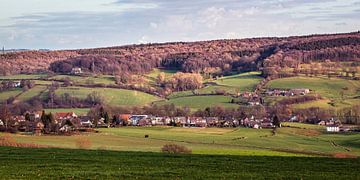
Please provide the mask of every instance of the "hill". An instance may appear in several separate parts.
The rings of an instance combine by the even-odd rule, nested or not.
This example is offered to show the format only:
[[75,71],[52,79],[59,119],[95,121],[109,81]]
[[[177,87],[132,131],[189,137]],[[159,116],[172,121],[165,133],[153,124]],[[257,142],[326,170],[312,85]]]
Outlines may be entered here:
[[[30,51],[14,53],[8,53],[0,56],[0,74],[34,73],[34,72],[51,70],[55,72],[65,73],[71,71],[71,67],[80,67],[87,71],[108,74],[121,73],[126,72],[143,74],[150,71],[156,67],[175,68],[185,72],[207,72],[212,73],[214,68],[220,69],[220,73],[225,73],[230,70],[241,71],[259,70],[259,68],[286,67],[294,68],[299,64],[314,61],[322,62],[329,60],[337,62],[344,61],[359,61],[360,54],[358,51],[360,43],[360,32],[354,33],[302,36],[283,38],[261,38],[230,40],[222,40],[195,42],[187,43],[181,42],[157,44],[148,44],[127,46],[61,51]],[[274,75],[274,69],[268,69],[265,74],[268,75]]]

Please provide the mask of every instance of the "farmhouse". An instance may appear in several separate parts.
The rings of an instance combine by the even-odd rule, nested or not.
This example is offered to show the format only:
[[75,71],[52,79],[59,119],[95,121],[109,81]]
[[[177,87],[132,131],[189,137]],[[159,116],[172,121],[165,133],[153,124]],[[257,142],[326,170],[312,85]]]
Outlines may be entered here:
[[80,68],[72,68],[71,73],[72,74],[76,75],[81,74],[82,74],[82,69]]
[[295,88],[297,89],[283,90],[278,89],[268,90],[264,93],[269,96],[292,96],[305,95],[309,93],[310,93],[310,89],[302,88]]
[[56,113],[55,114],[55,118],[59,120],[68,120],[79,117],[73,112],[58,112]]
[[130,126],[131,125],[136,126],[138,125],[140,120],[144,120],[148,118],[148,115],[132,115],[129,119]]
[[340,131],[340,127],[337,125],[328,125],[326,129],[328,133],[329,132],[339,132]]
[[293,95],[305,95],[311,92],[309,91],[311,90],[304,88],[300,88],[298,89],[291,89],[289,92]]

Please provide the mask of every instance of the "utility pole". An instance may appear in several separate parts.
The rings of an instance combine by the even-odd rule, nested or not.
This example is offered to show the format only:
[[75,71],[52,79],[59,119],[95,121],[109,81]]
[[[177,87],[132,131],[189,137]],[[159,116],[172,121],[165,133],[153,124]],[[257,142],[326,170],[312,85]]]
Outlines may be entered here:
[[2,54],[5,54],[5,46],[3,46],[2,49]]

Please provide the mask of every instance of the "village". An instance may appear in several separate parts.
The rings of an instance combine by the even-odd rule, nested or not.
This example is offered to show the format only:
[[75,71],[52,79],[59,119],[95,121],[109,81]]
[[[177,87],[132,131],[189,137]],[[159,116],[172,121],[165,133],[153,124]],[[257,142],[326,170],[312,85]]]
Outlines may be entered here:
[[[32,135],[54,134],[58,135],[69,135],[81,132],[90,132],[97,128],[119,128],[125,126],[170,126],[188,128],[222,127],[223,128],[239,127],[259,129],[268,128],[277,128],[281,127],[281,124],[277,118],[256,118],[253,116],[240,119],[221,119],[218,117],[196,117],[192,116],[188,117],[161,117],[149,115],[121,114],[113,115],[112,120],[109,117],[94,119],[88,116],[80,116],[72,112],[59,112],[46,114],[45,111],[40,111],[36,112],[28,112],[24,115],[20,116],[13,116],[6,121],[0,119],[0,131],[7,131],[12,133],[23,132]],[[340,121],[332,119],[326,121],[323,120],[318,122],[317,125],[326,126],[326,131],[331,132],[352,131],[352,129],[346,126],[343,126]],[[287,122],[299,122],[296,116],[292,116]]]

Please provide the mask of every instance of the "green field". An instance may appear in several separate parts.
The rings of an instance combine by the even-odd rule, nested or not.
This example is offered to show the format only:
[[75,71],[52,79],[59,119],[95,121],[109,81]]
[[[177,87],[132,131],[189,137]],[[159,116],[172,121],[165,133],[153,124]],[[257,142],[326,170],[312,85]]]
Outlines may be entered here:
[[40,85],[36,85],[36,86],[24,92],[19,96],[15,99],[21,101],[25,101],[31,99],[33,97],[40,95],[40,93],[46,90],[47,88],[46,86]]
[[115,84],[115,80],[114,76],[105,75],[97,76],[91,77],[93,76],[84,77],[80,76],[64,75],[58,75],[51,77],[50,80],[52,79],[57,80],[63,80],[66,78],[68,78],[76,84],[84,84],[82,85],[91,84],[98,84],[113,85]]
[[212,95],[210,96],[192,96],[175,98],[165,101],[166,100],[157,102],[157,104],[173,104],[177,106],[188,107],[194,109],[203,109],[207,107],[216,106],[222,106],[226,108],[234,107],[235,108],[239,106],[236,104],[231,104],[230,102],[232,98],[230,96],[216,95]]
[[237,88],[241,91],[239,92],[249,91],[253,91],[255,90],[255,86],[264,78],[260,77],[261,73],[262,72],[247,72],[249,73],[244,73],[230,76],[226,76],[215,81],[218,84],[223,86],[227,86],[235,88]]
[[15,79],[19,80],[22,79],[38,79],[47,77],[47,74],[20,74],[18,75],[2,76],[0,76],[0,80],[4,80]]
[[9,98],[11,97],[15,97],[21,93],[22,93],[22,90],[20,89],[13,89],[15,90],[10,90],[1,92],[0,95],[0,102],[4,102],[5,101]]
[[[119,128],[99,129],[100,133],[94,133],[84,134],[80,136],[36,136],[12,135],[18,142],[25,143],[33,143],[55,147],[66,148],[78,148],[76,142],[80,138],[85,138],[91,141],[91,149],[101,149],[123,151],[159,152],[162,146],[169,143],[174,143],[183,145],[192,149],[193,154],[213,154],[232,155],[275,156],[332,156],[337,153],[344,153],[356,156],[360,156],[360,134],[332,134],[326,133],[323,127],[320,126],[289,123],[283,125],[292,126],[278,129],[276,134],[272,136],[271,129],[226,128],[186,128],[164,127],[127,127]],[[144,138],[144,135],[149,135],[149,138]]]
[[[327,109],[332,108],[341,108],[348,107],[355,104],[360,104],[360,100],[356,98],[360,95],[360,81],[342,79],[338,78],[331,78],[331,79],[323,77],[324,78],[302,77],[292,77],[290,78],[283,78],[270,81],[267,85],[268,88],[290,89],[295,88],[308,88],[311,90],[311,94],[317,94],[321,95],[324,99],[300,104],[293,105],[294,108],[301,108],[318,107]],[[333,100],[333,105],[329,104]]]
[[207,155],[170,155],[159,153],[133,152],[121,152],[98,150],[97,151],[85,150],[51,149],[38,149],[18,148],[0,147],[0,157],[2,165],[0,167],[0,176],[4,179],[334,179],[357,179],[359,176],[360,163],[359,159],[339,159],[316,157],[270,157]]
[[91,109],[87,108],[59,108],[57,109],[44,109],[46,113],[50,113],[51,111],[51,113],[62,112],[73,112],[77,115],[79,116],[80,115],[86,115],[89,111]]
[[105,99],[106,102],[111,105],[120,106],[125,106],[144,105],[148,104],[154,101],[160,100],[161,99],[157,97],[149,94],[138,91],[120,89],[108,88],[95,88],[75,87],[62,87],[56,90],[56,94],[59,95],[66,93],[68,93],[73,96],[83,99],[87,97],[87,95],[92,93],[93,92],[97,92],[101,94]]
[[162,69],[154,68],[151,72],[145,75],[146,76],[150,78],[154,78],[153,79],[157,78],[160,73],[164,73],[166,78],[170,77],[171,76],[177,72],[177,70],[170,70]]
[[336,99],[340,99],[340,92],[343,91],[345,98],[351,98],[360,95],[360,81],[340,79],[341,78],[330,78],[332,79],[324,78],[320,78],[300,77],[293,77],[289,78],[283,78],[270,81],[267,85],[270,88],[290,89],[295,88],[308,88],[316,93],[317,93],[324,97]]

